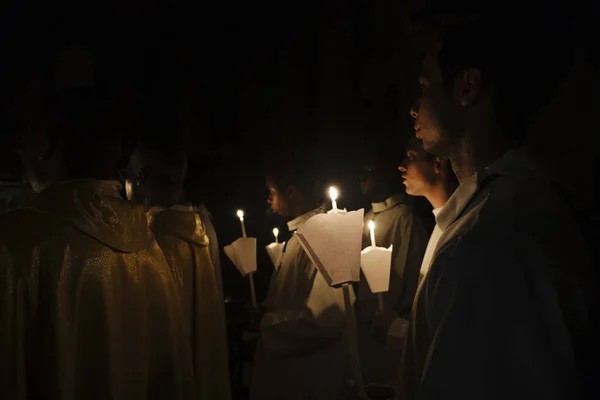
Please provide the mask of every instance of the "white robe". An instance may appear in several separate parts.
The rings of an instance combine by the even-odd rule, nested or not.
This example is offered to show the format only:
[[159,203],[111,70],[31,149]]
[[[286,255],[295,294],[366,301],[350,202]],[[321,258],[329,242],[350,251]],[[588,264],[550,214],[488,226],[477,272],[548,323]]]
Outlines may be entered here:
[[[384,307],[388,310],[393,310],[401,316],[404,323],[408,324],[408,316],[418,284],[419,271],[427,243],[427,234],[422,222],[413,212],[407,203],[405,195],[395,195],[380,203],[372,203],[372,209],[365,215],[365,221],[373,220],[375,224],[375,238],[377,246],[386,247],[393,245],[392,261],[389,292],[383,293]],[[370,290],[363,274],[357,286],[357,328],[359,337],[360,357],[365,383],[374,383],[393,384],[397,376],[397,370],[403,343],[391,343],[387,346],[377,341],[374,334],[373,319],[377,310],[377,298]],[[366,222],[363,234],[363,248],[371,245],[368,226]]]
[[397,399],[461,399],[465,400],[521,398],[538,399],[578,399],[582,392],[580,351],[581,337],[589,332],[589,259],[580,230],[554,183],[546,177],[523,149],[517,149],[509,152],[459,187],[436,220],[444,232],[438,245],[428,274],[419,289],[413,309],[407,349],[400,372]]
[[[273,273],[265,305],[267,310],[261,322],[252,380],[250,398],[257,400],[279,400],[334,399],[338,398],[349,376],[347,330],[344,301],[342,289],[330,287],[304,251],[297,237],[292,236],[286,244],[280,268]],[[288,224],[291,231],[297,230],[308,218],[324,210],[318,209],[299,217]]]
[[[435,250],[443,232],[439,225],[436,223],[429,240],[421,265],[419,275],[419,282],[422,282],[429,269]],[[408,322],[405,318],[398,317],[392,324],[388,332],[388,341],[403,341],[407,334]],[[435,218],[439,214],[443,207],[431,210]]]

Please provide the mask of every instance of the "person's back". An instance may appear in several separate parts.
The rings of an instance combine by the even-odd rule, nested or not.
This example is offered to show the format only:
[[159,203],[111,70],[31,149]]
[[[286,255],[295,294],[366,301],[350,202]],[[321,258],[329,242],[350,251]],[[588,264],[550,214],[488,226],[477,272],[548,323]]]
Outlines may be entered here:
[[176,206],[168,209],[156,207],[148,211],[149,224],[172,270],[181,295],[187,327],[191,340],[198,398],[208,400],[231,399],[231,392],[229,378],[225,321],[224,316],[224,306],[211,260],[208,237],[200,214],[195,212],[190,206]]
[[169,267],[148,226],[143,207],[134,206],[121,197],[116,179],[121,143],[120,131],[109,124],[111,115],[109,99],[94,87],[93,63],[88,62],[92,56],[81,49],[72,48],[60,59],[53,89],[43,84],[32,86],[31,99],[36,100],[25,104],[24,116],[38,122],[23,132],[20,152],[26,177],[38,195],[27,208],[10,212],[0,218],[0,360],[0,393],[6,399],[98,399],[129,400],[195,398],[191,352],[183,318],[178,290]]
[[116,183],[96,180],[78,180],[53,185],[39,194],[30,207],[5,214],[0,221],[0,287],[2,303],[0,314],[0,349],[2,368],[0,376],[0,391],[6,399],[42,398],[47,399],[186,399],[194,397],[194,390],[189,345],[185,336],[177,290],[167,264],[147,225],[143,208],[133,206],[120,197]]

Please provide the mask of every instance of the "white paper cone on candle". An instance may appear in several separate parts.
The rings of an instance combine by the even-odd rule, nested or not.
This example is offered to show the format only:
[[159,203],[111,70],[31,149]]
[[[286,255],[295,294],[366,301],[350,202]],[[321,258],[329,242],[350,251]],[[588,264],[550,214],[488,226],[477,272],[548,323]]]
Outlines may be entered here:
[[256,238],[239,238],[230,245],[224,247],[224,251],[243,276],[254,272],[257,270],[256,249]]
[[362,239],[362,233],[364,209],[344,213],[318,214],[309,219],[296,233],[304,249],[326,280],[328,284],[332,286],[347,282],[358,281],[360,276],[360,262]]
[[268,254],[276,270],[277,269],[278,269],[280,265],[280,258],[282,257],[284,245],[285,245],[285,242],[281,243],[277,243],[275,242],[270,244],[266,247],[266,249]]
[[372,293],[376,293],[387,292],[389,289],[389,285],[391,268],[392,246],[388,248],[370,246],[361,251],[361,267],[370,289]]

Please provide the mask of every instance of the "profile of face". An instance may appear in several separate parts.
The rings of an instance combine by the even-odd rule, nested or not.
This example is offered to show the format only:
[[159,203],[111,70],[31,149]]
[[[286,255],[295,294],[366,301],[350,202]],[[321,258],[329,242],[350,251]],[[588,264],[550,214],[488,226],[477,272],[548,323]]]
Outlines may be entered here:
[[21,159],[23,174],[25,178],[30,185],[34,192],[38,193],[42,191],[51,184],[53,180],[57,180],[62,166],[61,160],[57,145],[51,145],[45,132],[36,130],[32,132],[28,132],[23,135],[21,148],[18,152]]
[[139,203],[143,202],[145,198],[145,175],[140,153],[136,150],[131,155],[126,169],[121,172],[121,176],[125,183],[126,195],[129,200]]
[[375,190],[376,186],[376,182],[374,178],[373,171],[374,173],[374,167],[370,165],[365,165],[359,176],[359,183],[362,195],[366,197],[370,198]]
[[467,70],[460,73],[450,82],[445,82],[439,65],[439,56],[443,43],[439,42],[428,52],[423,62],[419,80],[420,86],[420,94],[410,111],[411,116],[415,119],[414,127],[416,137],[422,141],[423,147],[427,152],[442,156],[449,156],[458,139],[464,135],[465,120],[468,107],[475,101],[481,81],[477,70]]
[[402,164],[398,168],[402,174],[403,185],[405,185],[407,194],[414,196],[425,196],[429,190],[441,180],[441,171],[442,165],[440,157],[436,156],[432,158],[421,148],[416,147],[407,149],[405,158]]
[[290,217],[289,202],[289,196],[281,193],[278,188],[272,185],[267,186],[269,192],[267,201],[271,208],[272,212],[281,216],[286,217]]

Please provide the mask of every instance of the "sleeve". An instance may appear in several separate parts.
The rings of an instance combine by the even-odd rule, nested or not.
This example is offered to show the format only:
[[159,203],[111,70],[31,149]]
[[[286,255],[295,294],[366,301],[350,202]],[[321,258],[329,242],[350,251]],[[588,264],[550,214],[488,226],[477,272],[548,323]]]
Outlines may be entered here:
[[341,288],[334,288],[329,286],[324,278],[313,265],[315,275],[311,289],[304,307],[298,312],[289,311],[269,312],[265,314],[261,322],[261,330],[262,344],[269,352],[284,356],[291,356],[305,354],[328,345],[337,340],[343,335],[345,327],[345,311],[343,292]]
[[[426,306],[427,319],[431,328],[430,343],[417,398],[430,400],[443,399],[461,399],[465,400],[522,398],[551,400],[582,398],[581,365],[577,358],[577,345],[581,343],[579,333],[588,331],[587,310],[583,278],[575,270],[586,263],[585,257],[580,257],[581,246],[567,246],[555,230],[551,233],[543,230],[549,225],[541,225],[536,229],[530,229],[522,224],[513,224],[509,230],[489,232],[471,232],[468,245],[439,255],[439,263],[427,285]],[[488,229],[502,223],[496,221]],[[451,252],[452,262],[447,261]]]
[[421,220],[409,210],[400,216],[394,232],[393,243],[392,266],[394,277],[390,281],[390,290],[387,297],[388,302],[391,302],[390,306],[401,316],[406,316],[411,308],[418,285],[419,275],[419,271],[428,241],[428,236],[423,225]]
[[0,241],[0,397],[17,400],[26,398],[25,331],[25,288],[6,245]]

